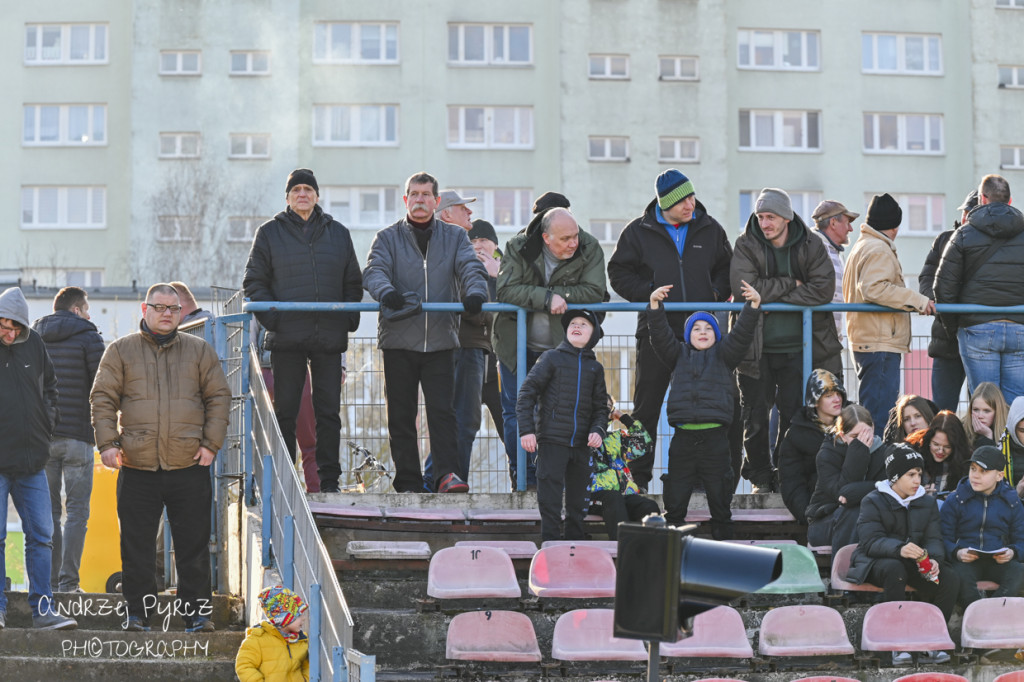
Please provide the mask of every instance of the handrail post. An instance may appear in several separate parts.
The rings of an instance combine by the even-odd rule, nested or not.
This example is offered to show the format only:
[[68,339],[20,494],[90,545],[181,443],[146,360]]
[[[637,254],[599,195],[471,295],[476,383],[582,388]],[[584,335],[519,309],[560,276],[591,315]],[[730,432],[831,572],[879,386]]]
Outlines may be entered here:
[[332,661],[333,671],[332,682],[348,682],[348,672],[345,657],[345,649],[341,646],[335,646],[332,651]]
[[322,606],[321,587],[317,582],[310,586],[310,616],[309,620],[310,626],[308,651],[310,678],[310,682],[317,682],[321,679],[320,650],[321,643],[320,639]]
[[802,335],[803,341],[802,364],[803,385],[805,388],[813,369],[813,325],[812,310],[805,307],[802,311]]
[[273,518],[272,510],[273,506],[272,496],[273,476],[273,459],[271,454],[263,456],[263,466],[261,491],[262,511],[262,526],[261,530],[262,550],[262,566],[268,569],[271,565],[271,534]]
[[[524,308],[520,308],[516,311],[517,339],[516,351],[517,355],[516,388],[515,396],[518,396],[519,391],[527,375],[527,326],[526,317],[527,313]],[[527,453],[522,447],[517,427],[516,436],[517,466],[517,473],[516,490],[525,491],[527,487]]]
[[290,590],[294,587],[294,516],[290,515],[286,515],[283,520],[283,543],[282,558],[280,567],[282,575],[283,585]]

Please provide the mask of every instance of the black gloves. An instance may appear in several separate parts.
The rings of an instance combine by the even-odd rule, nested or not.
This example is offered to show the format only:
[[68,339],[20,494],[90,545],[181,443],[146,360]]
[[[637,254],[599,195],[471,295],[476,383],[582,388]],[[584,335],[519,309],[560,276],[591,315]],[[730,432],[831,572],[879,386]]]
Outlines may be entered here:
[[466,296],[462,300],[465,314],[470,315],[476,315],[480,313],[482,309],[482,305],[487,301],[484,297],[477,294],[471,294]]
[[381,302],[383,305],[394,310],[398,310],[405,306],[405,299],[403,295],[396,290],[392,290],[382,297]]

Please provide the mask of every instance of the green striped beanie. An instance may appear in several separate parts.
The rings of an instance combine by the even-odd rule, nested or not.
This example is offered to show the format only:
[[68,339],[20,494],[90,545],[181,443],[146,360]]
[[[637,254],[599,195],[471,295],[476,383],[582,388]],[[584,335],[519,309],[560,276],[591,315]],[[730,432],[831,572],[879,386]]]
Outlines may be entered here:
[[656,189],[659,207],[664,211],[669,209],[695,192],[692,182],[682,173],[676,169],[669,169],[658,176],[656,183]]

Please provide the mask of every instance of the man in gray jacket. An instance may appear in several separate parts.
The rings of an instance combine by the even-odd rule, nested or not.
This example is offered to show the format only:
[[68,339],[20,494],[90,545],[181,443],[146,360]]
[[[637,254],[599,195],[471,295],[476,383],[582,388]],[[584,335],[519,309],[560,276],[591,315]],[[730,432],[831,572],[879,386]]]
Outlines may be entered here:
[[404,200],[408,215],[376,233],[363,275],[363,287],[382,305],[378,320],[378,344],[383,356],[390,449],[397,473],[393,485],[397,492],[423,492],[423,482],[417,439],[416,419],[418,387],[423,389],[437,492],[468,492],[468,485],[458,473],[453,400],[454,351],[458,348],[458,313],[423,312],[416,303],[455,303],[460,295],[466,314],[477,315],[488,295],[485,270],[474,251],[464,229],[433,217],[438,201],[438,180],[423,171],[408,178]]

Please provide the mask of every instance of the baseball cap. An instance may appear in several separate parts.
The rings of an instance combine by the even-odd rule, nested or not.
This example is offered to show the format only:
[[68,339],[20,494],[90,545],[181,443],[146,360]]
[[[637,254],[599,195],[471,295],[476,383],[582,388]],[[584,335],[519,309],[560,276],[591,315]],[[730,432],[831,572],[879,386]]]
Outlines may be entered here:
[[962,211],[970,211],[978,205],[978,189],[974,189],[965,197],[964,202],[955,210]]
[[448,208],[454,206],[467,204],[476,201],[476,197],[463,197],[453,190],[445,190],[440,193],[438,203],[434,213],[439,213]]
[[969,461],[977,464],[984,469],[989,471],[994,470],[1003,470],[1006,465],[1005,457],[1002,452],[997,446],[985,445],[976,449]]
[[833,200],[824,200],[818,204],[812,215],[812,219],[816,222],[830,219],[839,215],[845,215],[852,221],[859,217],[860,214],[850,211],[840,202]]

